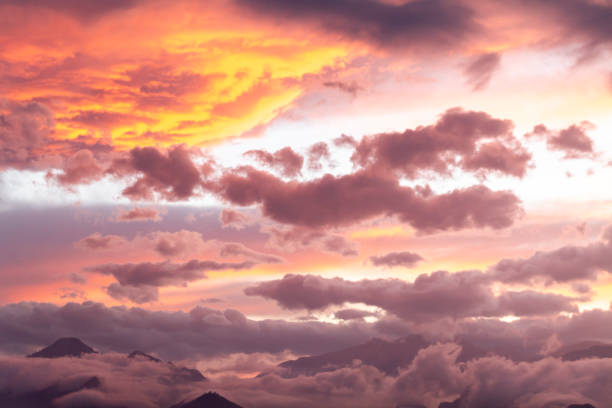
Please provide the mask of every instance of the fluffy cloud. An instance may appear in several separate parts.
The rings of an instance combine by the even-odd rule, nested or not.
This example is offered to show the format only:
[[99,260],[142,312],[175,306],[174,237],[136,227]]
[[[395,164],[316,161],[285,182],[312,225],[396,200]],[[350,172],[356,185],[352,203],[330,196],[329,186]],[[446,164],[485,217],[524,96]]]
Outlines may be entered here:
[[[370,166],[378,170],[396,171],[409,178],[416,178],[429,170],[447,175],[454,165],[470,171],[481,170],[496,171],[518,177],[524,176],[527,164],[531,157],[512,135],[513,122],[509,120],[496,119],[484,112],[474,111],[465,111],[459,108],[454,108],[445,112],[434,125],[422,126],[402,132],[393,132],[365,137],[358,144],[352,157],[353,162],[363,167]],[[457,163],[456,155],[462,157]]]
[[261,150],[252,150],[243,154],[246,156],[252,156],[259,162],[271,168],[279,170],[281,174],[286,177],[294,177],[300,174],[303,165],[304,159],[303,157],[295,152],[288,146],[273,153],[271,153]]
[[245,289],[246,295],[257,296],[275,300],[280,306],[289,309],[303,309],[314,310],[347,303],[362,303],[378,307],[407,320],[416,322],[443,319],[447,317],[458,318],[483,316],[487,317],[511,315],[522,316],[553,315],[563,311],[574,312],[578,310],[574,303],[575,299],[561,295],[527,291],[507,291],[496,294],[492,291],[488,275],[478,271],[471,271],[452,273],[440,271],[429,274],[420,274],[412,284],[398,279],[388,279],[349,281],[341,278],[330,279],[312,275],[286,275],[281,279],[263,282]]
[[352,174],[336,177],[328,174],[320,178],[300,183],[283,181],[265,172],[246,167],[223,175],[214,188],[218,195],[232,204],[245,206],[261,203],[263,214],[281,223],[312,227],[326,227],[348,225],[371,218],[385,215],[396,216],[402,221],[424,232],[475,227],[503,228],[509,226],[521,212],[518,198],[508,191],[493,191],[482,185],[456,190],[438,195],[432,194],[423,195],[413,188],[401,186],[397,179],[378,175],[364,170]]
[[376,256],[371,256],[370,259],[371,263],[376,266],[382,266],[393,267],[400,266],[410,268],[415,266],[419,261],[424,259],[418,254],[406,251],[401,252],[392,252],[384,255]]
[[533,130],[528,136],[546,137],[547,146],[552,150],[561,151],[565,153],[565,158],[591,157],[594,153],[593,140],[585,133],[589,130],[593,128],[593,125],[587,122],[583,122],[579,124],[574,124],[564,129],[557,131],[551,130],[543,125],[536,125]]
[[75,246],[85,249],[96,250],[101,250],[110,249],[125,244],[127,241],[123,238],[119,236],[115,235],[102,235],[98,233],[94,233],[82,239],[75,244]]
[[54,115],[45,105],[36,102],[24,103],[0,99],[0,166],[22,168],[32,166],[39,158],[37,152],[48,144],[55,128]]
[[236,263],[230,262],[200,261],[195,259],[181,264],[168,262],[154,263],[147,262],[136,264],[106,264],[84,268],[88,272],[114,276],[118,283],[108,287],[107,292],[113,297],[120,299],[126,297],[136,303],[142,303],[157,300],[157,288],[167,286],[185,286],[189,282],[205,279],[207,271],[251,269],[255,264],[252,260]]
[[250,218],[246,215],[237,211],[229,209],[223,209],[220,213],[219,217],[221,223],[223,227],[231,227],[237,229],[242,229],[251,222]]
[[236,310],[215,310],[198,306],[187,312],[177,311],[153,311],[140,308],[110,307],[94,302],[71,303],[61,306],[44,303],[26,302],[0,306],[0,350],[5,353],[27,354],[40,347],[48,345],[60,337],[77,336],[98,350],[127,353],[136,349],[155,354],[167,360],[194,359],[231,353],[269,352],[274,353],[290,350],[296,353],[320,353],[349,346],[366,340],[374,334],[372,325],[361,322],[339,325],[314,321],[304,322],[291,322],[280,320],[251,320]]
[[583,246],[567,246],[552,251],[538,252],[526,259],[505,259],[492,266],[489,271],[495,279],[508,283],[530,283],[538,279],[543,280],[548,283],[553,282],[562,283],[583,280],[595,280],[599,271],[603,270],[608,272],[612,271],[612,229],[608,228],[604,234],[602,240]]
[[318,249],[326,252],[335,253],[345,256],[357,256],[358,252],[354,243],[340,235],[309,228],[301,227],[283,228],[267,227],[262,230],[269,235],[268,245],[283,251],[294,252],[309,249]]
[[180,200],[189,198],[201,183],[201,175],[192,160],[187,150],[182,146],[175,146],[167,150],[166,155],[153,147],[137,147],[131,150],[127,157],[115,160],[109,171],[114,174],[121,175],[136,173],[140,175],[137,181],[123,191],[124,195],[136,200],[141,199],[149,199],[153,197],[153,192],[157,192],[169,200]]

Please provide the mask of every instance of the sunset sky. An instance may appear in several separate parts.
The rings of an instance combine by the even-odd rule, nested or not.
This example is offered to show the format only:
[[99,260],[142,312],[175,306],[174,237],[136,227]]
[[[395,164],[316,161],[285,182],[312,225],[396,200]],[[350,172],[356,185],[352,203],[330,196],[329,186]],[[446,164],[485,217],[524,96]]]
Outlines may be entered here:
[[[255,406],[302,406],[287,399],[255,397],[255,386],[240,381],[297,356],[327,352],[379,338],[393,340],[415,333],[445,343],[477,331],[479,339],[513,339],[542,355],[583,341],[612,343],[612,2],[608,0],[510,0],[505,2],[468,0],[115,0],[82,2],[74,0],[7,0],[0,2],[0,356],[26,355],[62,336],[75,336],[103,351],[126,353],[136,348],[198,367],[206,376],[231,375],[217,386]],[[533,399],[507,400],[508,407],[543,406],[557,390],[530,390]],[[452,386],[447,393],[410,399],[429,407],[461,395]],[[607,403],[591,388],[574,390],[578,402]],[[335,406],[358,406],[347,397],[331,392]],[[287,386],[286,398],[299,398],[299,388]],[[598,369],[612,382],[612,364]]]

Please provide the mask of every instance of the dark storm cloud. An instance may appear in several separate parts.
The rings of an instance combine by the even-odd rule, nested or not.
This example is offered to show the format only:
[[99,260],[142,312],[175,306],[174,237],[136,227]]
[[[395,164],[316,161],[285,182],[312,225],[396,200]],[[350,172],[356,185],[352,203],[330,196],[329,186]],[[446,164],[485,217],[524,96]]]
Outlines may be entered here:
[[97,2],[85,2],[78,0],[7,0],[5,3],[27,8],[36,7],[52,10],[69,14],[81,19],[88,20],[100,17],[110,13],[129,9],[141,3],[143,0],[108,0]]
[[398,47],[416,50],[435,51],[461,44],[479,30],[474,11],[460,3],[435,0],[419,0],[396,4],[375,0],[317,0],[305,2],[297,2],[289,0],[233,0],[239,5],[261,15],[278,19],[286,22],[302,22],[316,25],[329,32],[338,34],[352,40],[362,40],[384,48]]

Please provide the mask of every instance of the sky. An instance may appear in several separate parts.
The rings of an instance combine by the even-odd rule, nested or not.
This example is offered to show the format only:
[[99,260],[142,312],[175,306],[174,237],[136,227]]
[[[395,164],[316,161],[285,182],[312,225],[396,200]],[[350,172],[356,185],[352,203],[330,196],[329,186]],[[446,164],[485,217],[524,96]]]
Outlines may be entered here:
[[[71,0],[6,0],[0,3],[0,357],[0,370],[54,371],[19,358],[63,336],[75,336],[108,354],[103,362],[78,362],[110,371],[118,354],[138,348],[165,359],[186,362],[219,381],[215,386],[247,406],[369,406],[413,403],[428,407],[463,396],[474,406],[543,407],[574,402],[611,403],[595,385],[612,378],[608,359],[575,365],[552,357],[555,351],[583,342],[612,343],[612,64],[612,2],[605,0],[315,0],[304,2],[285,0],[117,0],[82,2]],[[299,379],[279,376],[269,382],[254,376],[288,359],[337,350],[378,338],[392,341],[410,335],[422,335],[432,343],[401,376],[392,378],[366,364]],[[456,347],[466,337],[499,350],[520,344],[532,354],[522,360],[508,350],[459,370]],[[483,377],[516,379],[512,394],[479,384]],[[558,385],[533,380],[541,370],[550,370]],[[571,383],[575,371],[585,376]]]

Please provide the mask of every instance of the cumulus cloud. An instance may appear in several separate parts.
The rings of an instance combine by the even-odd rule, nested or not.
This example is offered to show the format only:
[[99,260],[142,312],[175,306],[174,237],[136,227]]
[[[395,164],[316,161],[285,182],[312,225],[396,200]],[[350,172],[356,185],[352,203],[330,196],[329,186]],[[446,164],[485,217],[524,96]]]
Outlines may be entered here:
[[[470,171],[493,171],[517,177],[524,177],[531,156],[512,134],[513,122],[509,120],[497,119],[484,112],[476,111],[466,111],[457,107],[446,111],[434,125],[422,126],[402,132],[393,132],[364,137],[356,147],[352,157],[353,162],[363,167],[370,167],[380,171],[394,171],[410,178],[416,178],[426,172],[449,173],[454,166]],[[457,162],[456,156],[461,157]]]
[[116,235],[104,235],[104,236],[99,233],[94,233],[77,242],[75,246],[85,249],[96,250],[102,250],[109,249],[123,245],[127,242],[124,238]]
[[417,322],[447,318],[484,317],[553,315],[563,311],[574,312],[578,310],[574,303],[576,299],[561,295],[531,291],[505,291],[495,295],[492,290],[488,276],[484,273],[477,271],[469,271],[453,273],[440,271],[432,273],[420,275],[411,283],[397,279],[385,279],[350,281],[340,278],[325,278],[313,275],[286,275],[281,279],[262,282],[245,289],[245,294],[274,300],[281,306],[288,309],[302,309],[315,310],[348,303],[362,303],[380,308],[407,320]]
[[206,271],[230,270],[251,269],[256,263],[252,261],[233,262],[200,261],[195,259],[184,263],[178,264],[167,261],[158,263],[147,262],[135,264],[105,264],[84,268],[87,272],[113,276],[118,282],[107,287],[107,293],[112,297],[118,299],[126,298],[135,303],[144,303],[157,300],[158,287],[171,286],[186,286],[188,282],[192,282],[206,278]]
[[310,228],[300,227],[285,228],[267,227],[262,230],[269,236],[268,245],[283,251],[294,252],[309,249],[318,249],[327,252],[339,254],[343,256],[354,256],[358,255],[358,251],[354,243],[340,235]]
[[557,131],[551,130],[543,125],[536,125],[533,130],[528,136],[534,136],[546,138],[547,145],[549,149],[564,152],[566,159],[585,157],[592,157],[594,154],[594,141],[588,136],[586,132],[594,127],[588,122],[583,122],[579,124],[574,124],[564,129]]
[[9,167],[24,168],[33,166],[39,157],[36,152],[48,144],[55,128],[54,116],[50,109],[38,102],[18,102],[0,99],[0,166]]
[[322,167],[321,160],[329,160],[331,156],[328,145],[324,142],[318,142],[311,146],[308,150],[308,168],[311,170],[320,170]]
[[548,282],[563,283],[584,280],[595,280],[600,271],[612,272],[612,229],[607,228],[601,240],[584,246],[566,246],[555,250],[538,252],[526,259],[503,259],[491,267],[489,271],[495,279],[507,283],[531,283],[538,279]]
[[127,157],[115,159],[108,172],[117,175],[123,175],[135,173],[140,175],[136,182],[124,190],[123,194],[134,200],[151,199],[155,191],[168,200],[179,200],[186,199],[193,195],[201,182],[201,175],[191,158],[187,149],[180,145],[169,148],[166,154],[153,147],[137,147],[131,150]]
[[289,147],[285,147],[273,153],[271,153],[261,150],[254,150],[248,151],[243,155],[254,157],[258,162],[278,171],[285,177],[294,177],[300,174],[303,165],[304,159],[303,157],[295,152]]
[[237,229],[241,229],[248,225],[251,221],[250,217],[249,217],[243,213],[234,210],[228,209],[223,209],[220,213],[219,217],[223,227],[231,227]]
[[230,353],[249,353],[256,352],[277,353],[286,350],[302,354],[320,353],[349,346],[366,340],[375,334],[372,325],[362,322],[356,322],[340,325],[315,321],[297,322],[278,320],[252,320],[235,310],[215,310],[199,306],[187,311],[156,311],[139,308],[109,307],[95,302],[71,303],[61,306],[45,303],[25,302],[0,306],[0,348],[1,352],[25,355],[62,337],[77,336],[85,342],[98,350],[126,353],[137,350],[153,353],[166,360],[194,359],[224,355]]
[[509,191],[493,191],[482,185],[474,186],[437,195],[431,194],[424,196],[413,188],[401,186],[397,178],[385,177],[363,170],[347,175],[336,177],[328,174],[320,178],[304,182],[286,182],[268,173],[246,167],[239,170],[224,174],[215,184],[214,189],[221,198],[233,204],[243,206],[260,204],[265,215],[281,223],[311,227],[327,227],[347,225],[384,215],[397,217],[422,232],[431,232],[476,227],[504,228],[510,225],[521,212],[518,198]]
[[384,255],[376,256],[371,256],[370,259],[371,263],[376,266],[381,266],[394,267],[399,266],[409,268],[413,267],[420,261],[424,259],[418,254],[406,251],[400,252],[392,252]]
[[73,155],[67,158],[64,165],[61,173],[56,176],[57,180],[63,185],[70,186],[76,184],[90,183],[94,181],[98,180],[104,176],[104,170],[100,163],[95,158],[93,154],[90,150],[80,150]]

